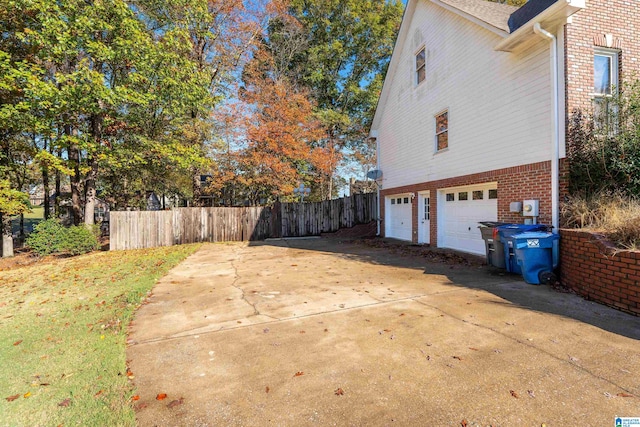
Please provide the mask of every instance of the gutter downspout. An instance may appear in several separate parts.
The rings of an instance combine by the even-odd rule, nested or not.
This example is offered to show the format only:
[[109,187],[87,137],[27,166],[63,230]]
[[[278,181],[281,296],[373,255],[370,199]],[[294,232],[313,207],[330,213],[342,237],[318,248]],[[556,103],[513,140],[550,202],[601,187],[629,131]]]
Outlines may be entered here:
[[[380,202],[381,204],[380,197],[380,182],[376,181],[377,194],[376,215],[376,220],[377,228],[376,235],[377,237],[381,236],[381,213]],[[372,130],[370,133],[370,138],[376,139],[376,168],[379,172],[380,168],[380,152],[378,138],[378,134],[377,130]]]
[[[559,150],[560,132],[559,101],[559,85],[558,70],[557,39],[555,35],[541,28],[540,22],[535,22],[532,30],[537,34],[551,42],[551,57],[553,80],[553,124],[554,130],[552,140],[551,175],[551,192],[552,220],[553,232],[559,233]],[[559,253],[557,241],[554,241],[553,248],[553,267],[556,268],[559,260]]]

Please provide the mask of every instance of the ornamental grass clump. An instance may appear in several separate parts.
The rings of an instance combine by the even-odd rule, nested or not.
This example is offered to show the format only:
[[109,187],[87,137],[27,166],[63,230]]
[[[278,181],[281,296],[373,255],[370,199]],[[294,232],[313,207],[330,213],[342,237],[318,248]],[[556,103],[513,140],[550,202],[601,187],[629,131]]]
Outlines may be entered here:
[[579,228],[604,234],[611,242],[624,249],[635,250],[640,250],[640,199],[618,193],[611,193],[601,192],[589,197],[579,196],[572,196],[563,204],[562,211],[563,226],[570,228]]

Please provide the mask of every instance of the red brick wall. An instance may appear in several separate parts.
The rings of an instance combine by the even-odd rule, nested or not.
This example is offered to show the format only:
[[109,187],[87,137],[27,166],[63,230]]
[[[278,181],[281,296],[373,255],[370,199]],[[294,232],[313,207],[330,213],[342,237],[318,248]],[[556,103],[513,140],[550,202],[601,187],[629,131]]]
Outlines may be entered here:
[[635,315],[640,315],[640,251],[615,251],[612,245],[599,235],[582,231],[561,229],[560,252],[561,283],[587,298]]
[[574,109],[580,109],[586,112],[591,111],[591,104],[593,89],[593,56],[595,47],[607,47],[604,38],[604,34],[611,34],[613,38],[612,49],[620,50],[619,67],[622,79],[626,76],[632,76],[634,72],[639,74],[636,78],[640,77],[640,13],[640,8],[637,1],[619,0],[587,0],[585,9],[573,15],[572,22],[565,27],[565,56],[567,87],[567,111],[569,116]]
[[[437,242],[437,190],[453,187],[497,182],[498,196],[498,221],[518,223],[524,222],[521,214],[508,212],[510,202],[536,199],[540,201],[540,212],[539,223],[551,224],[551,168],[549,161],[467,175],[448,179],[427,182],[381,190],[381,232],[384,236],[385,196],[404,193],[416,193],[430,190],[430,237],[431,245],[435,246]],[[415,197],[412,202],[413,242],[417,242],[418,232],[418,197]]]

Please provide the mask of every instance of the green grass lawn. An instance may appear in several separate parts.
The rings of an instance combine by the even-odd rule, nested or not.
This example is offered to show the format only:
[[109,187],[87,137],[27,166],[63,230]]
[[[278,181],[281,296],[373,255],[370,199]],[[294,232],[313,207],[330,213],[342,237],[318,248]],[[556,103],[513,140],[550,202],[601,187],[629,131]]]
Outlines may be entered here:
[[131,397],[135,394],[127,375],[125,350],[127,327],[135,310],[161,276],[197,249],[198,244],[132,251],[94,253],[73,258],[40,262],[34,265],[0,272],[0,391],[0,426],[53,426],[64,425],[107,426],[136,425]]

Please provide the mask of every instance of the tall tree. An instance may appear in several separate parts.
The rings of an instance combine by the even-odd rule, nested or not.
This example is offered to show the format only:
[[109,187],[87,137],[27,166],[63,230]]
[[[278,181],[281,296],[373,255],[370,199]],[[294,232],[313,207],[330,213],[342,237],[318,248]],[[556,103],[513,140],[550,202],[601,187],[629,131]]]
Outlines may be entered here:
[[295,186],[306,178],[312,163],[315,158],[311,143],[323,137],[323,130],[313,111],[313,105],[309,100],[307,90],[298,90],[293,87],[286,76],[279,75],[276,71],[276,65],[267,45],[263,43],[245,69],[244,78],[245,85],[241,96],[251,107],[247,125],[248,146],[240,158],[241,173],[239,177],[249,190],[248,197],[252,204],[272,201],[284,195],[292,193]]
[[[400,1],[374,0],[290,0],[289,12],[300,24],[307,35],[306,48],[293,56],[289,68],[310,91],[316,101],[321,119],[328,131],[327,137],[320,145],[331,152],[340,153],[343,147],[350,147],[364,142],[371,122],[402,16],[403,6]],[[333,194],[333,176],[336,166],[332,166],[328,181],[328,198]]]

